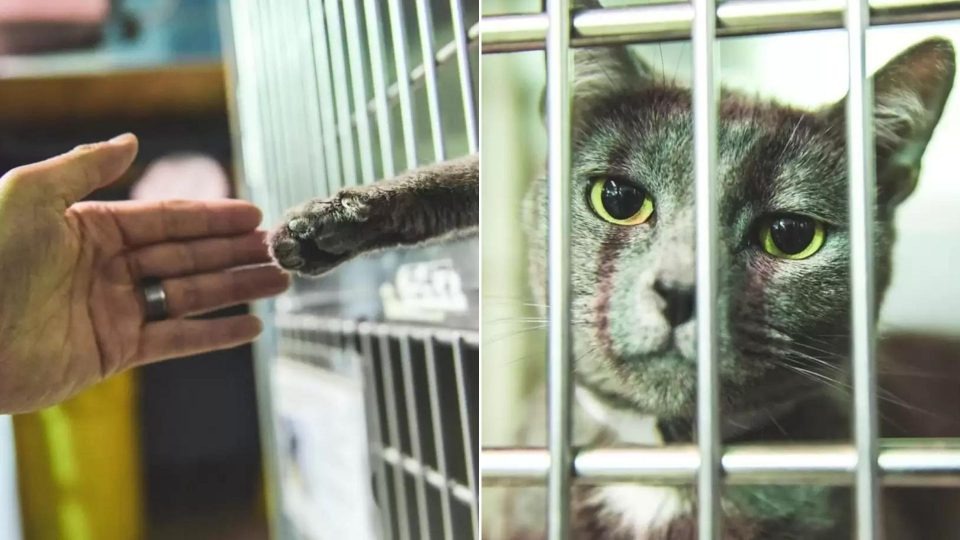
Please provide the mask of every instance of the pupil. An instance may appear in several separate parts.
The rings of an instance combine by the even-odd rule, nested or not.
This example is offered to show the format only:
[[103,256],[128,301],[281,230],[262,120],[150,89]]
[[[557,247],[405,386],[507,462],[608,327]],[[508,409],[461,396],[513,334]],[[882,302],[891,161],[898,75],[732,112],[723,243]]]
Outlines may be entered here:
[[813,221],[809,219],[793,217],[782,217],[774,220],[771,224],[771,236],[774,243],[782,252],[792,255],[802,252],[812,242],[815,232],[815,227]]
[[621,220],[627,219],[633,216],[640,211],[645,199],[645,193],[640,189],[630,184],[610,179],[606,179],[601,195],[601,199],[604,208],[613,218]]

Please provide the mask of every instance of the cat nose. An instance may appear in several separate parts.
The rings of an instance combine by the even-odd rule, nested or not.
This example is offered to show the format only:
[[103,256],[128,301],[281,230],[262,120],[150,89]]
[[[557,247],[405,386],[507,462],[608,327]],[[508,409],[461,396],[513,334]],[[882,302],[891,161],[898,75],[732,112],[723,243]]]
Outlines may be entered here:
[[695,287],[676,283],[670,283],[658,278],[654,283],[653,288],[665,301],[666,305],[663,311],[664,315],[672,326],[676,327],[690,320],[693,316],[695,312]]

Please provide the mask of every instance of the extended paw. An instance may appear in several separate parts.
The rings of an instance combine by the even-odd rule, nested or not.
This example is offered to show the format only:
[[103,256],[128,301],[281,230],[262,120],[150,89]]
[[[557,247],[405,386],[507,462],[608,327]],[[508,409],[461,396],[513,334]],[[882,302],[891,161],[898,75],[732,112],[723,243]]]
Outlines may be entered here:
[[368,224],[371,214],[365,193],[354,190],[343,190],[332,198],[311,201],[289,214],[286,221],[271,237],[271,253],[282,267],[305,275],[320,275],[361,252],[367,241],[375,232]]

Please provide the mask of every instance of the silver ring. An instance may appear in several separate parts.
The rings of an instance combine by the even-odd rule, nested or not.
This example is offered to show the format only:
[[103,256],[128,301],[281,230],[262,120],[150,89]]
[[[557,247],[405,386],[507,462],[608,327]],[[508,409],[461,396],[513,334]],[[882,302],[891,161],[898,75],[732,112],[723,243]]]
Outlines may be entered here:
[[169,315],[167,309],[166,295],[160,280],[155,278],[149,278],[142,281],[142,287],[145,306],[145,318],[147,322],[167,319]]

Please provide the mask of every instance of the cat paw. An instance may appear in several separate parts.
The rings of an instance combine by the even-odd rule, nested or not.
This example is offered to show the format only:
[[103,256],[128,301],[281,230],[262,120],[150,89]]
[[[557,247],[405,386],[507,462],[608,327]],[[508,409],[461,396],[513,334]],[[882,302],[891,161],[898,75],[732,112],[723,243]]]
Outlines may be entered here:
[[270,241],[271,254],[281,267],[305,275],[320,275],[362,252],[367,239],[373,231],[367,226],[370,219],[370,208],[365,194],[359,191],[346,189],[329,199],[319,199],[309,202],[288,214],[286,221],[272,235]]

